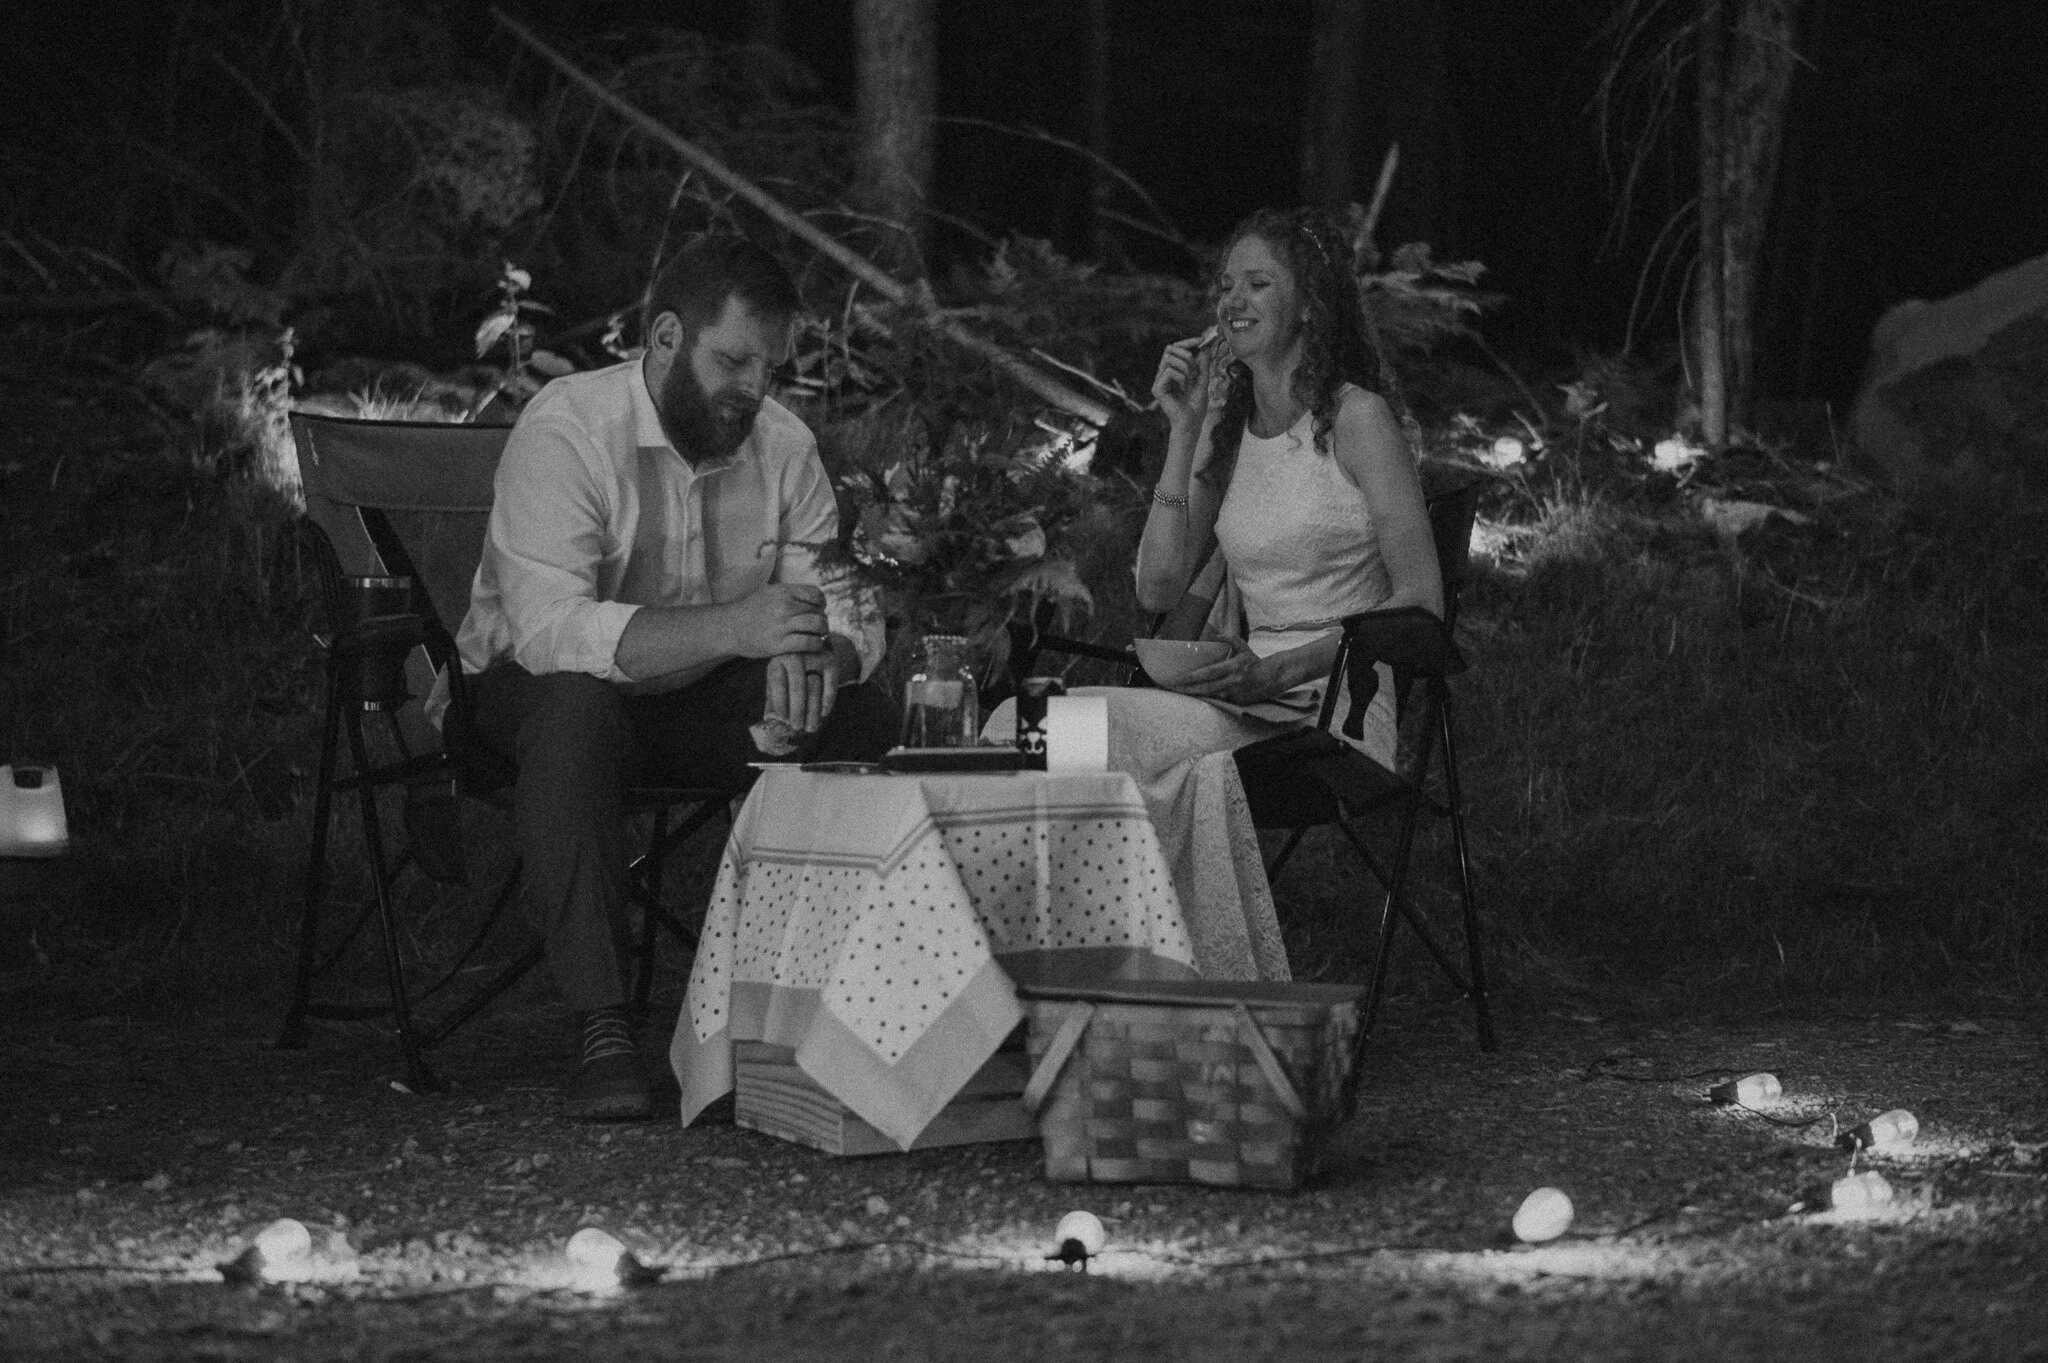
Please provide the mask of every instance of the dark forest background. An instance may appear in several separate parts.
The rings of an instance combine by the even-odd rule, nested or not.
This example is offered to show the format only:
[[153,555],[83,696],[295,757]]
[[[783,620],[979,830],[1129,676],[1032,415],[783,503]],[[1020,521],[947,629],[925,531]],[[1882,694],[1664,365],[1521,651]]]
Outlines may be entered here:
[[[2048,144],[2035,129],[2048,95],[2048,7],[2025,0],[1970,0],[1933,7],[1905,0],[1806,0],[1758,316],[1760,397],[1850,400],[1873,319],[1900,298],[1940,296],[2039,251],[2048,238]],[[1355,139],[1356,177],[1367,188],[1385,145],[1398,137],[1404,158],[1383,218],[1382,242],[1430,240],[1439,259],[1478,259],[1505,300],[1488,327],[1495,344],[1527,360],[1551,362],[1675,336],[1678,278],[1650,255],[1655,232],[1688,192],[1683,152],[1658,159],[1620,235],[1612,166],[1629,152],[1627,135],[1601,142],[1590,106],[1612,47],[1602,37],[1616,7],[1596,0],[1382,0],[1366,6],[1365,80]],[[0,201],[9,229],[95,248],[144,276],[174,239],[226,241],[255,249],[257,277],[282,265],[293,156],[238,84],[271,88],[259,61],[278,59],[280,15],[305,5],[94,1],[70,6],[14,6],[4,51],[6,182]],[[1249,208],[1298,200],[1314,16],[1312,0],[1118,0],[1108,5],[1108,153],[1193,241],[1214,241]],[[938,113],[1086,142],[1087,4],[1080,0],[946,0],[939,8]],[[935,208],[986,233],[1042,236],[1081,258],[1094,253],[1086,160],[1047,143],[958,120],[937,129]],[[514,1],[507,7],[559,43],[663,25],[740,41],[771,25],[776,40],[818,79],[812,98],[850,111],[854,82],[851,0],[794,0],[774,6],[705,0]],[[539,74],[473,0],[422,0],[406,49],[380,55],[390,76],[409,64],[484,85],[530,92]],[[1186,271],[1188,259],[1147,236],[1119,230],[1108,243],[1138,266]],[[933,231],[940,261],[985,253],[983,242],[941,221]],[[1630,336],[1629,317],[1647,263],[1656,307]],[[342,15],[354,0],[309,8]],[[251,157],[269,172],[251,185]]]

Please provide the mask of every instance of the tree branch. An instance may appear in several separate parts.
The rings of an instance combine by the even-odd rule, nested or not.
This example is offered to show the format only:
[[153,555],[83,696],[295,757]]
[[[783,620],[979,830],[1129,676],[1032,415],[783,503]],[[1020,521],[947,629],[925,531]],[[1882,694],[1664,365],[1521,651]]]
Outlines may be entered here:
[[1106,426],[1114,413],[1108,406],[1055,380],[998,345],[937,312],[926,289],[913,290],[840,243],[719,160],[614,93],[542,41],[525,26],[494,5],[491,17],[517,40],[600,103],[757,209],[772,221],[803,240],[855,278],[895,304],[915,312],[949,341],[982,357],[1046,403],[1097,426]]

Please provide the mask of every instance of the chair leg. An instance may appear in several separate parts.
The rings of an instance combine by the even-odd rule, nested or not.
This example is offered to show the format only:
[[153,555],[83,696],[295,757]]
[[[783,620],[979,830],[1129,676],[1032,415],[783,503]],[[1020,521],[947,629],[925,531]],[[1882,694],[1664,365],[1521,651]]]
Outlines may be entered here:
[[[358,785],[365,841],[371,866],[383,951],[394,1020],[408,1084],[417,1092],[436,1092],[441,1085],[422,1057],[419,1039],[413,1027],[400,956],[398,927],[390,895],[390,878],[386,867],[374,785],[366,781]],[[370,770],[360,723],[352,714],[347,725],[352,758],[359,772]]]
[[665,808],[655,812],[646,853],[629,869],[629,873],[639,875],[640,896],[644,898],[636,957],[635,982],[632,998],[632,1013],[636,1020],[645,1022],[651,995],[660,922],[660,885],[669,811]]
[[1290,833],[1280,850],[1265,871],[1269,882],[1277,877],[1300,843],[1305,833],[1306,828],[1294,828]]
[[[1402,895],[1393,894],[1394,906],[1399,919],[1407,923],[1438,967],[1446,975],[1461,994],[1470,994],[1471,987],[1456,964],[1438,941],[1413,904]],[[1383,886],[1392,888],[1395,883],[1391,870],[1383,872],[1362,839],[1350,825],[1339,821],[1337,826]]]
[[1490,1053],[1497,1049],[1498,1043],[1492,1019],[1484,965],[1481,934],[1465,829],[1454,739],[1449,716],[1449,696],[1439,698],[1438,710],[1448,807],[1458,868],[1465,937],[1476,1025],[1482,1049]]
[[436,1045],[493,1002],[527,974],[541,964],[545,957],[545,946],[535,945],[470,995],[460,1008],[423,1035],[419,1041],[422,1046]]
[[1411,802],[1403,817],[1395,857],[1387,884],[1387,893],[1383,902],[1379,930],[1379,943],[1360,1027],[1359,1043],[1361,1047],[1374,1026],[1386,984],[1395,930],[1400,919],[1399,896],[1410,858],[1420,803]]
[[324,864],[332,810],[333,781],[337,755],[340,697],[331,666],[328,672],[312,835],[304,881],[302,912],[290,998],[275,1044],[278,1049],[303,1049],[307,1043],[306,1017],[311,995],[319,925],[325,890]]

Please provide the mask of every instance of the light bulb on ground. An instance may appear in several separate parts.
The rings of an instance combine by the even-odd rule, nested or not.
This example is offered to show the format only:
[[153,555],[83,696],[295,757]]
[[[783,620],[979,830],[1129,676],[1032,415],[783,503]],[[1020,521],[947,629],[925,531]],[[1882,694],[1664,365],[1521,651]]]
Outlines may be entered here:
[[656,1280],[661,1271],[645,1265],[616,1237],[601,1228],[592,1226],[580,1229],[571,1236],[565,1247],[565,1256],[571,1268],[576,1288],[587,1291],[607,1291],[623,1285],[636,1285]]
[[279,1218],[268,1225],[255,1237],[254,1245],[272,1263],[309,1256],[312,1251],[312,1238],[309,1230],[302,1222],[291,1218]]
[[1844,1150],[1883,1153],[1911,1146],[1918,1133],[1918,1119],[1909,1111],[1895,1108],[1837,1136],[1836,1144]]
[[234,1259],[220,1265],[220,1272],[227,1281],[285,1283],[311,1281],[316,1272],[311,1231],[301,1222],[291,1218],[281,1218],[266,1225]]
[[1054,1235],[1055,1252],[1047,1258],[1056,1259],[1070,1267],[1078,1265],[1085,1269],[1088,1260],[1101,1253],[1106,1243],[1106,1231],[1098,1216],[1084,1210],[1076,1210],[1065,1215],[1057,1225]]
[[1518,1240],[1533,1244],[1546,1242],[1561,1236],[1569,1227],[1574,1215],[1573,1205],[1568,1195],[1555,1187],[1542,1187],[1530,1192],[1513,1216],[1512,1229]]
[[1746,1107],[1758,1107],[1782,1097],[1782,1087],[1776,1075],[1766,1072],[1758,1072],[1715,1086],[1709,1090],[1709,1096],[1714,1102],[1724,1105],[1731,1104]]
[[1867,1217],[1890,1206],[1894,1195],[1891,1186],[1882,1175],[1874,1171],[1865,1171],[1835,1180],[1830,1189],[1829,1204],[1831,1209],[1848,1219]]

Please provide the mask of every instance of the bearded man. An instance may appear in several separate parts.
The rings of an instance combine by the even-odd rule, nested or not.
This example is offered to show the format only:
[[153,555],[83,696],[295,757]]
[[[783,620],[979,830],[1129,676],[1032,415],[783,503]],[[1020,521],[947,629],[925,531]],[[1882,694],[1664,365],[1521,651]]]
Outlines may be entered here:
[[745,788],[761,758],[868,760],[881,756],[896,734],[893,707],[867,678],[882,655],[879,621],[856,608],[844,583],[819,578],[805,549],[837,534],[837,506],[811,431],[767,393],[772,372],[788,358],[799,301],[789,277],[769,253],[739,236],[705,236],[684,247],[654,281],[644,308],[643,357],[549,383],[523,410],[498,466],[488,537],[458,641],[482,740],[514,763],[516,834],[528,902],[543,924],[547,962],[566,1003],[580,1015],[581,1058],[567,1090],[569,1115],[588,1121],[648,1116],[652,1103],[625,1006],[628,860],[621,799],[626,783]]

